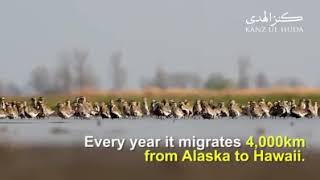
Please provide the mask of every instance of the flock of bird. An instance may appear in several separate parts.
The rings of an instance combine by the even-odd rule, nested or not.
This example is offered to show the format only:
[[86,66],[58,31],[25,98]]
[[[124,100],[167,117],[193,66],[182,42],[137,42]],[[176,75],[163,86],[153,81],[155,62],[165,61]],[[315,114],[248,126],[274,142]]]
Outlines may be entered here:
[[23,102],[15,102],[17,101],[8,102],[4,96],[0,100],[0,119],[7,118],[11,119],[22,118],[34,118],[59,117],[66,119],[73,118],[88,119],[92,117],[98,117],[115,119],[120,118],[136,118],[152,116],[152,117],[165,118],[182,118],[201,117],[205,119],[211,119],[227,117],[233,118],[237,118],[241,116],[247,116],[251,118],[288,117],[302,118],[305,117],[309,118],[318,117],[319,108],[318,107],[317,102],[312,103],[311,99],[300,99],[297,105],[294,99],[287,101],[266,102],[263,98],[257,101],[250,101],[245,105],[239,105],[235,100],[231,100],[226,106],[224,102],[215,103],[213,100],[197,100],[193,103],[191,103],[187,100],[177,102],[173,100],[164,99],[161,101],[152,100],[149,105],[147,98],[143,98],[142,103],[135,101],[127,101],[121,98],[114,100],[110,99],[109,103],[102,102],[100,103],[96,102],[92,103],[87,101],[86,97],[82,96],[76,98],[72,101],[68,100],[62,103],[58,103],[55,108],[50,108],[46,103],[43,97],[35,98],[31,98],[29,103],[25,101]]

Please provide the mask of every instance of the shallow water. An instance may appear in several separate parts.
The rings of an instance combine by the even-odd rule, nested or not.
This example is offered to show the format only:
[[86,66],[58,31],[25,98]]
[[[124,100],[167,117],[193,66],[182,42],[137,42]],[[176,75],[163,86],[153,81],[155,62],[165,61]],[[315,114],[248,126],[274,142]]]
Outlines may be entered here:
[[179,120],[173,119],[167,119],[163,120],[150,118],[138,119],[104,120],[99,119],[83,120],[64,120],[56,118],[51,118],[44,120],[0,120],[0,144],[27,145],[68,145],[79,145],[83,146],[84,142],[84,136],[91,135],[100,138],[162,138],[166,136],[181,137],[190,137],[194,136],[198,137],[215,138],[224,137],[245,139],[249,136],[270,135],[279,135],[293,137],[305,138],[308,148],[315,148],[320,149],[320,119],[257,119],[253,120],[244,118],[234,120],[230,119],[209,120],[195,119],[183,119]]

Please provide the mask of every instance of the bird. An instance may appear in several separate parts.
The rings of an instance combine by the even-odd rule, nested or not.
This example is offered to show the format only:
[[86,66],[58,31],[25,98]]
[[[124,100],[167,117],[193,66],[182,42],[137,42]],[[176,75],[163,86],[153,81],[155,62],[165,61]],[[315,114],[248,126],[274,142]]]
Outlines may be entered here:
[[263,117],[264,113],[260,106],[254,101],[252,101],[250,105],[250,114],[252,118],[259,118]]
[[105,102],[101,102],[100,109],[100,115],[103,119],[107,119],[111,118],[110,111],[108,106]]
[[129,104],[127,101],[119,101],[119,103],[121,103],[120,107],[122,107],[122,111],[123,115],[127,118],[131,116],[132,115],[131,112]]
[[270,108],[269,113],[271,117],[280,117],[284,118],[290,115],[290,109],[288,112],[286,105],[280,101],[275,101],[271,107]]
[[50,108],[50,107],[46,105],[43,98],[41,96],[38,100],[37,104],[38,104],[39,111],[38,118],[43,118],[48,117],[54,114],[56,112]]
[[90,112],[91,115],[94,116],[99,116],[100,114],[100,106],[98,102],[94,102],[92,106],[92,108]]
[[158,102],[154,99],[151,100],[151,104],[150,108],[151,106],[150,113],[151,115],[155,116],[159,116],[160,114],[159,108],[160,104],[159,102]]
[[236,104],[235,100],[231,100],[229,104],[229,109],[228,107],[230,117],[234,119],[235,118],[239,118],[237,117],[241,116],[241,111],[240,107]]
[[7,103],[6,106],[7,117],[10,119],[15,119],[19,117],[17,109],[15,105],[16,104],[11,103]]
[[301,118],[305,117],[308,113],[308,111],[306,109],[305,99],[303,99],[297,104],[299,105],[293,105],[291,109],[291,116],[297,118]]
[[32,98],[31,99],[32,104],[29,106],[26,101],[23,102],[24,112],[26,117],[29,118],[36,118],[38,116],[39,112],[35,107],[34,104],[35,106],[34,102],[35,100],[36,99]]
[[110,100],[110,114],[112,119],[122,118],[121,112],[113,100]]
[[246,105],[241,105],[240,108],[243,115],[247,116],[251,116],[250,111],[250,107],[251,101],[248,101]]
[[24,109],[24,104],[20,102],[18,102],[17,104],[16,102],[17,112],[18,110],[18,115],[21,119],[26,118],[25,112]]
[[223,101],[216,104],[212,99],[207,100],[196,99],[193,104],[187,100],[177,101],[173,99],[163,99],[159,101],[151,99],[150,110],[146,96],[140,101],[126,101],[125,99],[119,98],[115,101],[111,99],[109,103],[101,102],[89,102],[85,96],[80,96],[75,98],[72,102],[67,99],[65,102],[59,103],[52,109],[46,105],[46,100],[42,97],[32,97],[29,102],[25,101],[12,101],[8,102],[5,97],[0,97],[0,119],[8,118],[12,119],[19,118],[43,118],[51,116],[55,116],[67,119],[74,117],[78,117],[84,119],[88,119],[92,117],[113,118],[111,119],[126,117],[142,118],[149,115],[156,116],[160,118],[170,118],[201,117],[205,119],[223,118],[226,117],[237,118],[241,116],[248,116],[252,118],[274,118],[278,117],[283,118],[289,117],[304,118],[302,117],[313,118],[319,116],[319,110],[318,103],[309,99],[301,98],[298,104],[295,103],[295,99],[288,100],[266,101],[263,97],[257,101],[249,101],[243,105],[238,105],[234,100],[230,100],[227,106]]
[[160,103],[160,108],[159,106],[161,114],[161,115],[165,117],[170,117],[172,111],[168,101],[169,100],[163,99],[162,103]]
[[270,116],[269,110],[270,112],[269,108],[266,103],[264,98],[263,98],[259,100],[258,103],[258,104],[261,109],[263,113],[262,117],[263,116],[265,118],[269,118]]
[[219,104],[218,102],[218,108],[220,112],[219,115],[221,117],[229,117],[229,111],[227,107],[226,109],[224,102],[220,102]]
[[38,103],[36,98],[32,97],[31,100],[31,105],[34,109],[39,110]]
[[5,97],[1,97],[0,100],[0,109],[5,110],[6,108],[5,101]]
[[75,113],[76,112],[72,109],[71,102],[70,100],[66,100],[65,104],[61,103],[58,103],[57,106],[57,115],[62,118],[64,119],[68,119],[72,117],[73,117],[73,116]]
[[5,108],[3,109],[4,108],[0,108],[0,119],[4,119],[7,118],[7,113]]
[[92,117],[90,116],[92,116],[88,110],[88,108],[84,105],[86,104],[79,103],[77,108],[78,114],[78,116],[82,119],[88,119]]
[[308,113],[307,112],[306,117],[311,118],[317,117],[318,115],[318,111],[317,102],[313,103],[315,104],[313,106],[312,103],[311,99],[307,99],[309,100],[306,100],[306,109]]
[[145,97],[144,96],[141,109],[143,114],[146,116],[149,116],[150,114],[149,108],[148,105],[147,98]]
[[82,119],[89,119],[92,115],[92,106],[90,102],[87,102],[87,101],[86,97],[82,96],[76,98],[73,104],[74,107],[73,108],[75,112],[74,116],[75,116]]
[[184,114],[186,117],[190,117],[193,116],[193,106],[191,106],[187,99],[181,102],[180,103],[180,107],[184,113]]
[[198,99],[197,99],[194,104],[193,109],[193,115],[197,116],[201,115],[202,109],[201,105],[201,101]]
[[205,119],[213,119],[218,117],[218,112],[212,109],[212,107],[205,101],[203,101],[201,102],[202,108],[201,116]]
[[213,99],[210,99],[209,101],[209,105],[212,109],[216,109],[217,107],[217,105],[215,104]]
[[173,117],[178,119],[183,118],[185,114],[184,114],[183,110],[179,107],[178,106],[176,102],[172,102],[171,106],[172,108],[172,113]]
[[131,116],[136,117],[142,117],[143,115],[143,113],[140,106],[140,103],[135,101],[131,101],[130,104],[130,112]]

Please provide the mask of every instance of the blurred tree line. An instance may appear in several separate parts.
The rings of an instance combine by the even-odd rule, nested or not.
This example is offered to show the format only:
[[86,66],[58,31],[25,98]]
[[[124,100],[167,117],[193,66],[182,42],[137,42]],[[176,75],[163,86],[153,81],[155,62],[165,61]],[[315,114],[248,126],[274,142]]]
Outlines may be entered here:
[[[237,81],[227,77],[222,73],[211,73],[206,78],[200,77],[200,73],[184,72],[175,72],[171,73],[166,71],[163,67],[158,66],[151,77],[151,78],[142,77],[140,84],[142,88],[150,87],[167,88],[204,88],[218,90],[229,88],[248,88],[252,87],[261,88],[268,88],[274,86],[283,86],[292,87],[303,86],[303,84],[298,78],[283,78],[279,79],[273,83],[270,82],[266,73],[260,72],[256,74],[252,74],[252,67],[250,57],[246,56],[241,56],[238,61],[238,77]],[[35,66],[30,73],[30,79],[28,83],[34,92],[41,94],[67,94],[73,92],[81,92],[90,90],[94,91],[98,89],[99,85],[99,80],[91,64],[89,57],[89,52],[85,50],[76,49],[71,51],[64,51],[58,54],[58,60],[56,66],[53,68],[48,69],[46,65]],[[126,88],[128,73],[126,68],[122,63],[123,55],[121,51],[116,51],[111,54],[110,59],[106,66],[110,68],[105,75],[111,78],[112,82],[112,89],[118,90]],[[19,86],[11,82],[7,83],[0,80],[0,95],[9,95],[14,96],[23,94]]]
[[79,91],[94,89],[98,86],[98,80],[93,70],[88,58],[89,54],[88,51],[76,49],[76,50],[69,52],[65,51],[59,54],[58,59],[58,63],[54,70],[51,73],[45,65],[37,66],[31,71],[30,84],[34,91],[41,94],[64,93],[69,93],[74,90]]
[[155,73],[153,78],[149,79],[143,78],[141,82],[141,87],[148,87],[171,88],[205,88],[209,89],[218,90],[229,88],[242,88],[244,89],[253,87],[260,88],[269,88],[273,86],[279,86],[294,87],[303,86],[303,83],[299,79],[295,78],[283,78],[276,81],[272,84],[266,74],[262,72],[256,74],[252,74],[252,66],[251,62],[250,57],[246,56],[241,56],[238,60],[238,81],[234,81],[233,79],[227,77],[222,73],[212,73],[206,78],[202,80],[198,73],[181,72],[169,73],[165,71],[162,67],[158,67]]
[[227,78],[220,73],[213,73],[209,75],[207,79],[203,80],[200,76],[200,75],[196,73],[184,72],[179,72],[169,73],[162,68],[163,67],[158,67],[156,71],[155,72],[154,77],[150,79],[143,78],[141,82],[142,89],[143,88],[147,87],[170,88],[198,88],[219,89],[230,88],[235,86],[234,82],[231,79]]
[[0,95],[4,94],[8,96],[18,96],[22,95],[22,92],[19,86],[16,84],[12,82],[6,83],[0,80]]
[[[29,83],[34,91],[40,94],[57,94],[62,93],[67,94],[74,91],[78,92],[89,91],[93,91],[97,90],[99,85],[98,78],[89,60],[89,52],[86,50],[82,50],[76,49],[72,51],[65,51],[60,53],[58,57],[58,63],[54,70],[50,71],[47,67],[43,65],[35,67],[31,72],[30,80]],[[106,74],[112,78],[112,89],[124,89],[127,81],[127,71],[125,67],[123,67],[121,63],[122,59],[122,54],[119,50],[112,53],[110,58],[110,62],[109,66],[111,74]]]
[[202,80],[201,78],[197,73],[183,72],[167,73],[162,67],[158,67],[155,72],[155,74],[153,78],[149,79],[143,78],[141,81],[141,88],[153,86],[151,87],[168,88],[200,88],[201,86]]

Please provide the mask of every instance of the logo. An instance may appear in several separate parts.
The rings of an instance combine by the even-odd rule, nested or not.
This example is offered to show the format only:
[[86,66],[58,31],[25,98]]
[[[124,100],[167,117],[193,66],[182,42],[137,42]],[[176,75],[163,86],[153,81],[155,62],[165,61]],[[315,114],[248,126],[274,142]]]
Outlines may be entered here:
[[245,21],[246,25],[245,30],[247,32],[271,32],[278,33],[276,32],[286,33],[284,32],[291,33],[295,33],[304,32],[303,27],[298,23],[303,21],[303,17],[301,16],[288,16],[289,13],[287,12],[277,16],[272,14],[271,12],[267,13],[265,10],[263,16],[252,16],[246,19]]

